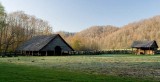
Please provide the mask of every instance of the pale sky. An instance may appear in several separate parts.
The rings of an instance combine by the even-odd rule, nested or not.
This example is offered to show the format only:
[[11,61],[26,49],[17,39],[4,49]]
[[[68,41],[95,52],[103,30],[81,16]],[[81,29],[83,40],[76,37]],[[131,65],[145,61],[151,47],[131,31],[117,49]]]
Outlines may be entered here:
[[132,22],[141,20],[142,19],[149,18],[158,15],[160,15],[160,0],[0,0],[0,1],[5,8],[6,12],[8,13],[16,11],[23,11],[28,14],[33,15],[44,20],[48,21],[51,26],[53,27],[53,31],[63,31],[74,32],[78,32],[91,26],[98,25],[111,25],[120,27]]

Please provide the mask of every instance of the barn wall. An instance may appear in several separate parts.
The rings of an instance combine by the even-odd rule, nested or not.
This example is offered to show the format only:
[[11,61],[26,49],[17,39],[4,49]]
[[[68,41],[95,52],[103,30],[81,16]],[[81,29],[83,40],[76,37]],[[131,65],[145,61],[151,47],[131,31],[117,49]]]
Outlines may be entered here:
[[73,50],[69,47],[68,47],[66,43],[64,43],[62,39],[58,36],[59,37],[57,37],[53,40],[51,41],[53,42],[51,42],[41,50],[44,51],[54,51],[54,50],[56,46],[60,46],[63,52],[64,51],[71,51]]

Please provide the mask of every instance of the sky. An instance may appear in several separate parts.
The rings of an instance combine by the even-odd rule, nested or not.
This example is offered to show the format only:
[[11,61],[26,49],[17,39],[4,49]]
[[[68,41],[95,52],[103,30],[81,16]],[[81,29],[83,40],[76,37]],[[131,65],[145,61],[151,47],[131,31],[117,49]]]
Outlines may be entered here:
[[160,15],[160,0],[0,0],[0,1],[5,8],[6,12],[9,13],[17,11],[24,11],[26,14],[33,15],[44,20],[48,21],[49,23],[53,28],[54,32],[58,31],[77,32],[78,32],[92,26],[111,25],[119,27],[121,27],[129,23],[135,22],[140,20],[149,18],[158,15]]

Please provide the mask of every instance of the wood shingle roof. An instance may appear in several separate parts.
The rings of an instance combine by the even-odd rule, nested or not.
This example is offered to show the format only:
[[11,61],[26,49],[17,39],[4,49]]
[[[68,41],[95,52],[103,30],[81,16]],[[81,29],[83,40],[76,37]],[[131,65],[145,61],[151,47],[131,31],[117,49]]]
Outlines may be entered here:
[[16,49],[16,51],[22,51],[20,50],[25,51],[40,51],[42,49],[53,40],[58,36],[59,36],[66,45],[73,50],[64,40],[59,34],[53,34],[51,35],[46,35],[36,36],[32,38],[25,42]]
[[158,46],[156,42],[157,41],[152,40],[154,41],[134,41],[131,46],[133,48],[158,48]]

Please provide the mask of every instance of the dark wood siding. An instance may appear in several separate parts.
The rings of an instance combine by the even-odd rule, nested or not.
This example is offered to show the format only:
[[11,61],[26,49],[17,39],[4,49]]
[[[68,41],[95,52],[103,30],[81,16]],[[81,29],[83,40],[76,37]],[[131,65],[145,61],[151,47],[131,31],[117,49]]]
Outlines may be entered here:
[[60,46],[63,52],[64,51],[72,51],[72,49],[61,39],[58,35],[57,37],[44,47],[41,51],[54,51],[54,50],[56,46]]

